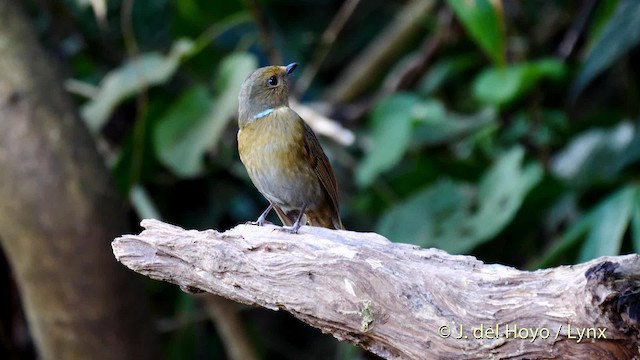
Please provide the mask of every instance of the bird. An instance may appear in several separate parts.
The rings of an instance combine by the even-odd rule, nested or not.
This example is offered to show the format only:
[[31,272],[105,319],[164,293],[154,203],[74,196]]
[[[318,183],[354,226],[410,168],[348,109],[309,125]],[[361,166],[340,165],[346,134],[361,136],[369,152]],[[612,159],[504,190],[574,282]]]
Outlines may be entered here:
[[285,66],[267,66],[259,68],[246,78],[242,85],[239,93],[238,124],[239,128],[237,136],[239,156],[257,190],[268,200],[269,205],[254,224],[263,226],[270,211],[275,210],[283,225],[283,229],[292,233],[297,233],[300,227],[306,224],[333,229],[343,229],[339,210],[337,182],[333,169],[314,132],[300,116],[289,107],[289,77],[298,66],[295,62]]

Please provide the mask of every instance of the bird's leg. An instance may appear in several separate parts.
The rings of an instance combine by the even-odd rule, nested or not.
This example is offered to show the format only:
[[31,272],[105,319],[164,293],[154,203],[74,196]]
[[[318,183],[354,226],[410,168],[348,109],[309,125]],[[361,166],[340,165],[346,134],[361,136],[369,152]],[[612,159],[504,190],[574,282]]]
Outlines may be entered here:
[[263,226],[266,220],[267,215],[268,215],[273,208],[273,205],[270,203],[266,210],[260,215],[256,222],[251,222],[252,226],[253,225]]
[[281,230],[289,232],[293,234],[298,232],[298,230],[301,226],[301,219],[303,218],[306,208],[306,203],[303,203],[302,207],[299,214],[294,223],[293,226],[289,227],[283,226]]

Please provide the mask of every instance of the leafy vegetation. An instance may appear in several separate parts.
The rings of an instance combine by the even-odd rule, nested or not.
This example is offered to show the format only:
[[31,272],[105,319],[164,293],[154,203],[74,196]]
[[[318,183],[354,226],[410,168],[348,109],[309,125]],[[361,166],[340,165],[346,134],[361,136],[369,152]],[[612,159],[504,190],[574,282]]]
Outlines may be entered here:
[[[257,66],[299,61],[299,77],[311,76],[310,87],[300,95],[303,103],[326,101],[317,110],[356,134],[356,141],[347,147],[326,136],[320,136],[338,176],[344,225],[349,229],[380,232],[392,240],[474,255],[486,262],[498,262],[531,269],[588,260],[600,256],[640,251],[640,188],[636,180],[640,146],[638,127],[640,97],[639,82],[640,1],[631,0],[519,2],[447,0],[432,7],[418,18],[420,31],[394,38],[380,38],[393,17],[412,2],[374,0],[358,3],[342,29],[331,43],[323,42],[325,32],[342,6],[342,1],[208,1],[204,0],[104,1],[63,0],[56,9],[30,8],[43,38],[69,64],[68,90],[75,94],[83,118],[95,136],[121,190],[139,214],[154,214],[184,227],[225,229],[257,218],[267,203],[251,184],[237,154],[235,113],[240,82]],[[314,332],[295,335],[295,340],[265,330],[272,325],[291,335],[292,320],[253,312],[247,316],[262,358],[306,358],[325,358],[336,351],[312,351],[313,347],[334,346]],[[352,102],[327,101],[336,85],[347,86],[345,72],[363,51],[380,39],[399,42],[391,56],[367,73],[370,84]],[[219,341],[208,341],[209,346],[194,346],[195,338],[205,341],[213,334],[198,323],[167,332],[167,358],[221,358]],[[158,312],[166,314],[186,313],[196,319],[197,306],[176,288],[163,284],[148,284]],[[357,351],[342,347],[338,352],[343,359],[358,358]],[[106,12],[96,11],[96,4],[104,4]]]

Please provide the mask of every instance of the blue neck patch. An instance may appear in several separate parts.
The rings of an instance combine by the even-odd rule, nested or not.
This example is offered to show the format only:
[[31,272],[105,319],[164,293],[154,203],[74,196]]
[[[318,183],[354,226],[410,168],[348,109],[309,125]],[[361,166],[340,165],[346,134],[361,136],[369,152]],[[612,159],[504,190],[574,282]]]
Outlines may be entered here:
[[268,115],[274,111],[274,108],[269,108],[267,109],[262,111],[252,117],[251,120],[255,120],[259,119]]

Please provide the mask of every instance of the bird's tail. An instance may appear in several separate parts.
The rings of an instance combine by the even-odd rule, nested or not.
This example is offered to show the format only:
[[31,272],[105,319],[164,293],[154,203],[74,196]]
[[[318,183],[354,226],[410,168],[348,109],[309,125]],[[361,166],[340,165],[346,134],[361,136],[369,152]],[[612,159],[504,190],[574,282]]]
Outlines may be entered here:
[[335,214],[330,212],[307,212],[306,214],[308,218],[309,224],[313,226],[319,226],[331,229],[335,229],[339,230],[344,228],[340,218],[339,214]]
[[[273,207],[284,226],[293,226],[300,212],[296,211],[292,211],[286,212],[276,205],[273,205]],[[305,215],[304,214],[301,220],[301,226],[307,224],[307,219]]]
[[[313,211],[307,211],[301,220],[301,225],[308,224],[312,226],[318,226],[333,229],[344,229],[340,216],[331,212]],[[293,211],[285,212],[276,205],[272,205],[281,221],[286,226],[293,226],[299,214],[299,211]]]

